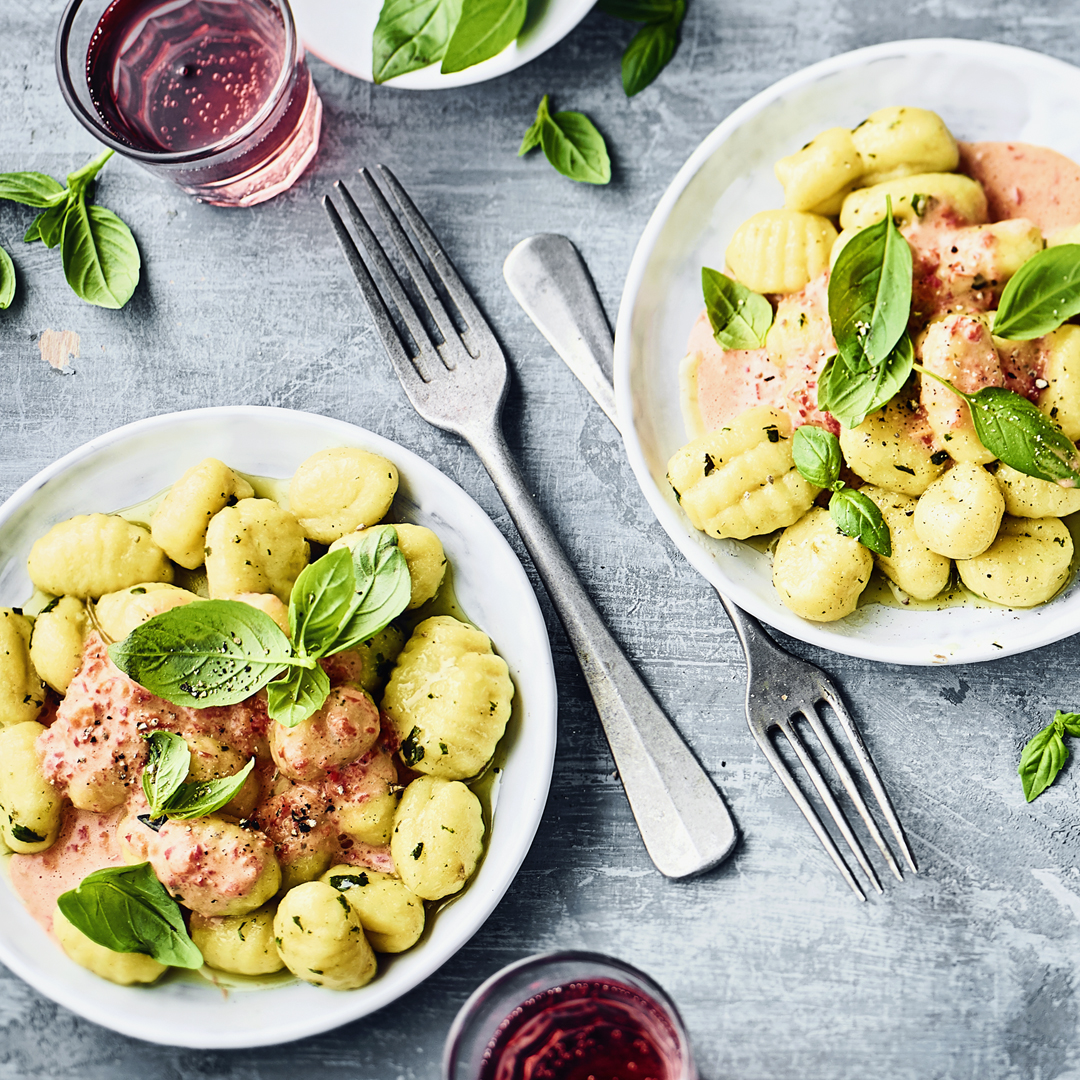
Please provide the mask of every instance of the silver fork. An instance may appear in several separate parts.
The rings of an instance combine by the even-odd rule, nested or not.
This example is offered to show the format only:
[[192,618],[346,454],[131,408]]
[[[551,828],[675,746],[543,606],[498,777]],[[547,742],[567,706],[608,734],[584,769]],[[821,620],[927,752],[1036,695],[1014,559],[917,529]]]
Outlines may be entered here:
[[[432,425],[460,435],[473,447],[497,487],[544,583],[575,650],[599,714],[626,793],[650,858],[665,875],[679,878],[699,873],[721,862],[735,846],[736,833],[730,814],[709,778],[665,716],[608,631],[531,496],[501,433],[499,415],[506,391],[507,367],[501,348],[433,233],[392,173],[382,165],[377,169],[399,207],[395,213],[368,170],[360,170],[370,196],[441,339],[433,340],[370,226],[342,182],[334,187],[384,288],[381,293],[333,202],[324,196],[323,204],[405,392],[418,413]],[[410,227],[466,328],[461,332],[446,310],[398,216]],[[415,348],[406,348],[387,307],[395,309]]]
[[[746,710],[748,723],[754,738],[850,887],[864,901],[865,895],[812,804],[779,753],[771,737],[773,730],[781,732],[800,762],[835,825],[876,892],[882,893],[881,884],[861,845],[796,727],[796,719],[808,722],[869,833],[896,879],[902,879],[901,870],[818,711],[823,702],[831,708],[910,870],[917,873],[917,865],[883,783],[855,725],[834,685],[820,669],[778,648],[758,621],[717,592],[744,648],[748,672]],[[503,273],[518,302],[594,398],[618,430],[619,426],[611,384],[612,336],[591,279],[575,248],[565,237],[546,233],[520,242],[508,256]]]

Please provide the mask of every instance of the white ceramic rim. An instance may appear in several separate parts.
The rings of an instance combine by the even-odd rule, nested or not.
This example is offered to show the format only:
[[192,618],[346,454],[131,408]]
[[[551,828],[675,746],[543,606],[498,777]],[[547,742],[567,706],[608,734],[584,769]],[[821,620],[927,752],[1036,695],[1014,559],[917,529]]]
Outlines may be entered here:
[[[372,34],[381,5],[380,0],[291,0],[291,5],[300,35],[308,51],[331,66],[368,82],[372,81]],[[527,24],[521,36],[495,57],[457,73],[442,75],[437,64],[395,78],[382,85],[397,89],[426,91],[456,88],[490,80],[515,70],[539,56],[560,41],[581,22],[594,5],[595,0],[546,0],[545,10],[531,25]],[[344,3],[351,7],[344,12],[340,11]]]
[[[411,482],[438,488],[485,552],[485,574],[491,573],[503,594],[514,597],[514,617],[528,638],[527,671],[511,662],[516,687],[529,683],[519,728],[529,727],[528,762],[520,767],[530,787],[516,793],[514,814],[496,812],[486,854],[499,844],[501,862],[486,857],[465,892],[435,918],[435,932],[413,951],[401,954],[367,986],[357,991],[334,992],[295,982],[281,988],[231,992],[225,1000],[212,984],[168,983],[163,987],[131,988],[110,984],[71,962],[22,907],[5,874],[0,874],[0,961],[49,998],[89,1020],[132,1037],[156,1043],[206,1049],[251,1047],[284,1043],[332,1029],[383,1008],[419,984],[452,957],[480,928],[505,894],[529,850],[543,814],[552,772],[556,741],[557,695],[553,664],[544,619],[531,584],[514,551],[482,508],[450,478],[406,448],[355,425],[305,412],[264,406],[228,406],[165,414],[134,422],[98,437],[67,454],[26,482],[0,507],[0,531],[52,481],[137,437],[206,424],[250,423],[311,429],[311,442],[322,446],[357,445],[390,458],[400,469],[403,493]],[[173,1010],[183,1010],[194,995],[216,1013],[228,1010],[230,1001],[258,1001],[250,1010],[256,1022],[207,1032],[192,1015],[181,1023]],[[448,915],[457,931],[445,942],[437,932]],[[496,640],[496,646],[510,662],[514,649]],[[0,556],[0,575],[11,563]],[[509,852],[503,851],[502,836],[507,835]],[[13,580],[5,574],[5,589]]]
[[[619,415],[624,418],[624,444],[632,469],[653,512],[675,544],[708,581],[746,611],[796,639],[849,655],[882,662],[918,666],[979,662],[1025,652],[1068,637],[1080,630],[1080,616],[1071,608],[1080,606],[1076,580],[1050,604],[1027,610],[996,608],[1002,631],[981,634],[969,641],[961,635],[942,652],[922,640],[914,624],[905,638],[880,645],[839,629],[846,620],[833,624],[805,621],[776,602],[771,606],[725,573],[711,544],[737,545],[736,541],[711,541],[692,528],[678,509],[669,491],[664,490],[650,471],[637,428],[638,417],[633,394],[633,337],[635,310],[653,251],[678,201],[704,165],[738,131],[788,95],[837,73],[885,61],[938,55],[986,61],[1021,77],[1034,66],[1075,84],[1080,74],[1075,66],[1033,51],[998,43],[956,39],[929,38],[883,43],[835,56],[801,70],[773,84],[735,110],[707,136],[681,168],[658,203],[636,247],[621,299],[615,334],[614,384]],[[896,609],[898,615],[932,615],[936,612],[906,612]],[[1022,634],[1008,624],[1024,620]],[[1062,602],[1071,599],[1067,613],[1062,613]]]

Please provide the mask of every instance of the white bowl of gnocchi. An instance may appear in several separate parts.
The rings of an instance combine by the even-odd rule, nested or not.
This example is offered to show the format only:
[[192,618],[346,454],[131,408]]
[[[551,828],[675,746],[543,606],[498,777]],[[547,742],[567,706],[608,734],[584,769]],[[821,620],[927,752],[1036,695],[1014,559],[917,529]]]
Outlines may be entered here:
[[[957,341],[982,336],[988,361],[975,375],[962,357],[953,386],[973,396],[981,387],[1015,388],[1074,441],[1068,418],[1080,405],[1048,400],[1065,386],[1055,340],[1080,334],[1069,324],[1033,342],[1002,342],[990,330],[1006,324],[1004,290],[1024,261],[1080,239],[1071,229],[1080,217],[1080,69],[1033,52],[987,42],[930,39],[873,46],[824,61],[778,82],[735,111],[694,152],[662,198],[639,241],[624,290],[616,330],[615,387],[628,456],[646,498],[672,540],[714,586],[750,613],[795,638],[857,657],[910,665],[967,663],[1027,651],[1080,630],[1080,597],[1073,535],[1080,495],[1028,472],[1016,482],[1050,498],[1036,509],[1015,496],[1012,451],[991,452],[975,437],[967,407],[949,386]],[[871,242],[871,225],[883,231],[889,205],[893,233],[909,241],[903,314],[873,371],[907,363],[885,397],[873,397],[853,355],[884,327],[882,309],[837,323],[853,273],[845,268],[870,257],[879,280],[899,281],[902,275]],[[794,435],[806,423],[835,443],[836,465],[803,470],[792,463]],[[877,503],[892,532],[891,563],[850,521],[859,496]],[[918,244],[932,224],[950,238],[937,263]],[[938,563],[908,574],[899,564],[916,547]],[[961,481],[973,478],[986,500],[976,514]],[[949,519],[929,514],[934,500],[962,508]],[[729,473],[745,466],[763,473],[733,487]],[[783,265],[797,225],[798,266]],[[949,537],[980,525],[986,537]],[[847,508],[849,525],[842,527],[833,504]],[[1044,221],[1035,203],[1056,207]],[[839,423],[818,402],[834,403]]]
[[[272,407],[223,407],[152,417],[95,439],[28,481],[0,509],[0,622],[6,665],[0,672],[0,833],[0,960],[45,995],[94,1022],[137,1038],[171,1045],[232,1048],[289,1042],[368,1015],[415,987],[457,952],[492,913],[528,852],[545,804],[555,755],[556,689],[546,628],[531,585],[511,548],[479,505],[431,464],[386,439],[341,421]],[[260,651],[297,678],[250,684]]]

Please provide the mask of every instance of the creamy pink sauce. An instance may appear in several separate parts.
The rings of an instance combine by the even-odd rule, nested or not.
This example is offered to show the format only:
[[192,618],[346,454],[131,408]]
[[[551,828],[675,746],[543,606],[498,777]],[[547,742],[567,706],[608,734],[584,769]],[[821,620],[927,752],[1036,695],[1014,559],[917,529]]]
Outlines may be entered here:
[[[837,350],[828,325],[828,271],[809,283],[801,292],[775,297],[775,327],[784,320],[801,319],[801,335],[782,334],[783,352],[771,357],[766,350],[724,350],[715,340],[705,311],[700,315],[691,332],[686,351],[697,360],[695,374],[696,406],[704,432],[721,428],[749,409],[763,404],[788,413],[794,428],[808,422],[838,433],[839,426],[831,416],[817,408],[816,385],[825,361]],[[1080,166],[1052,150],[1019,143],[961,143],[961,170],[981,182],[987,194],[990,222],[1026,218],[1046,235],[1080,222]],[[932,213],[901,229],[913,252],[913,334],[930,320],[947,314],[976,315],[996,308],[1003,283],[985,279],[978,271],[993,240],[945,208]],[[983,385],[1004,385],[1032,399],[1038,395],[1046,360],[1043,339],[999,347],[993,361],[972,351],[974,370],[957,384],[969,392]],[[956,427],[968,423],[966,410],[956,410]],[[938,448],[927,427],[924,439]]]

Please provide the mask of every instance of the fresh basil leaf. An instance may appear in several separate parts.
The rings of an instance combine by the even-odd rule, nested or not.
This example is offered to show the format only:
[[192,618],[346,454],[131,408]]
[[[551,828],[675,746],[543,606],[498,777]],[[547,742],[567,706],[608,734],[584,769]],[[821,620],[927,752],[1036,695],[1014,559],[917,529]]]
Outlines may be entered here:
[[53,178],[40,172],[20,172],[18,173],[0,173],[0,198],[35,207],[44,208],[57,206],[66,202],[69,192]]
[[701,273],[702,287],[707,313],[715,340],[725,349],[757,349],[764,346],[765,336],[773,322],[773,308],[767,299],[731,278],[711,268],[703,267]]
[[67,207],[66,202],[44,210],[35,217],[23,238],[24,242],[28,243],[40,239],[48,249],[54,248],[60,243],[62,236],[63,223]]
[[165,810],[168,818],[184,820],[206,816],[225,806],[241,789],[254,767],[255,759],[251,758],[241,770],[231,776],[207,781],[184,783],[174,793]]
[[373,36],[373,80],[378,84],[442,60],[461,13],[461,0],[384,0]]
[[263,687],[287,666],[314,666],[314,660],[295,658],[289,640],[273,620],[260,610],[238,601],[209,600],[170,609],[137,626],[124,641],[109,646],[109,657],[121,671],[153,693],[174,704],[197,708],[236,704]]
[[1032,402],[1013,391],[998,387],[988,387],[966,397],[977,435],[987,449],[1006,464],[1020,472],[1048,481],[1069,481],[1080,485],[1080,457],[1074,444]]
[[540,125],[540,144],[548,160],[557,171],[572,180],[596,184],[607,184],[611,177],[610,161],[604,139],[589,119],[581,113],[571,112],[549,113],[547,94],[538,106],[537,119]]
[[1069,757],[1069,751],[1064,742],[1055,720],[1031,738],[1022,750],[1018,769],[1026,801],[1031,802],[1053,782]]
[[891,555],[891,539],[888,527],[882,516],[879,508],[865,494],[853,489],[846,488],[835,492],[830,499],[829,506],[830,515],[839,530],[846,535],[854,538],[874,553],[887,557]]
[[1007,283],[1002,293],[993,324],[993,335],[1010,340],[1029,340],[1049,333],[1080,312],[1080,244],[1064,244],[1045,249],[1026,261]]
[[912,284],[912,255],[910,247],[893,222],[890,200],[886,200],[888,211],[881,221],[857,233],[840,252],[830,276],[828,290],[829,314],[838,349],[851,371],[859,372],[874,368],[888,357],[905,333],[910,315]]
[[295,727],[321,708],[330,690],[330,679],[320,666],[309,669],[291,668],[283,678],[267,684],[267,707],[269,716],[283,726],[289,728]]
[[621,63],[622,86],[627,97],[635,96],[653,82],[674,55],[678,42],[678,29],[683,17],[684,10],[682,0],[678,0],[678,10],[671,18],[663,22],[645,24],[633,37],[624,52]]
[[67,176],[68,187],[70,192],[70,200],[74,200],[80,197],[88,185],[97,175],[105,164],[113,155],[114,151],[110,149],[105,151],[82,167]]
[[530,126],[523,137],[518,153],[519,157],[523,156],[541,144],[541,138],[542,122],[538,117]]
[[662,22],[673,17],[677,10],[684,9],[683,0],[600,0],[597,7],[606,14],[631,22],[652,23]]
[[96,205],[88,205],[81,196],[69,203],[64,217],[61,245],[62,258],[66,280],[79,297],[95,305],[118,310],[130,299],[139,280],[141,262],[138,250],[130,230],[113,212]]
[[289,622],[293,644],[299,655],[322,656],[335,640],[339,626],[347,619],[355,594],[356,577],[351,552],[345,548],[329,553],[303,569],[293,586],[289,608]]
[[8,308],[14,297],[16,289],[16,274],[14,264],[9,254],[4,248],[0,247],[0,309]]
[[524,24],[527,12],[527,0],[463,0],[460,15],[442,60],[441,73],[446,74],[458,72],[478,64],[499,54],[517,38]]
[[838,438],[830,432],[812,425],[802,425],[794,432],[791,449],[796,469],[808,481],[818,487],[828,489],[838,480],[842,462],[842,454]]
[[411,597],[411,578],[406,561],[397,545],[397,533],[391,524],[370,529],[352,549],[352,555],[356,592],[359,602],[324,655],[343,651],[363,642],[384,628],[406,608]]
[[910,337],[905,333],[883,363],[874,367],[857,371],[852,369],[840,353],[828,360],[819,377],[817,389],[817,403],[819,408],[831,414],[845,427],[850,429],[859,426],[867,415],[883,407],[903,388],[913,368],[914,352]]
[[1067,733],[1072,736],[1076,737],[1080,737],[1080,714],[1074,713],[1067,713],[1057,709],[1053,722],[1055,726],[1061,734]]
[[188,936],[179,907],[155,876],[147,862],[134,865],[108,868],[91,873],[73,890],[63,893],[56,903],[69,922],[94,942],[116,952],[148,954],[161,964],[197,970],[204,965],[202,954]]
[[186,780],[190,767],[191,754],[187,742],[179,735],[164,731],[155,731],[146,736],[149,747],[149,757],[142,774],[142,787],[149,804],[149,814],[152,819],[160,818],[164,814],[170,799]]

